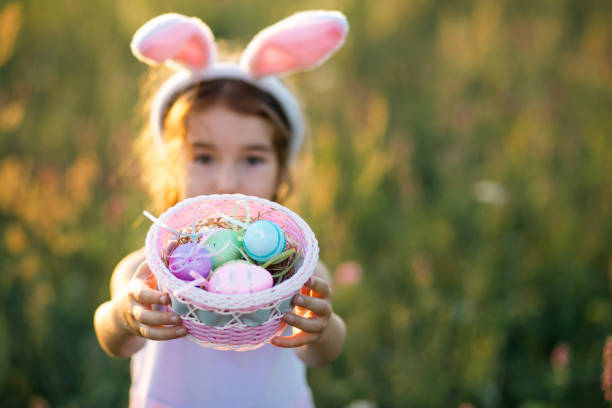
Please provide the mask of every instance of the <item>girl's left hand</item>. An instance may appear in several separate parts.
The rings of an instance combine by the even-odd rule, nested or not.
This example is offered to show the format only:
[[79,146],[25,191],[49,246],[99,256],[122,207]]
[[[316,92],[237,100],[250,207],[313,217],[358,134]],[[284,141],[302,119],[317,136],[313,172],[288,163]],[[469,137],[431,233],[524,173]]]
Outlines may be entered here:
[[271,343],[276,346],[288,348],[295,348],[314,343],[322,337],[327,327],[333,312],[331,301],[331,289],[329,284],[323,279],[316,276],[312,276],[301,289],[300,293],[295,296],[292,303],[296,308],[296,313],[287,313],[283,320],[289,325],[295,327],[293,336],[277,337],[272,338]]

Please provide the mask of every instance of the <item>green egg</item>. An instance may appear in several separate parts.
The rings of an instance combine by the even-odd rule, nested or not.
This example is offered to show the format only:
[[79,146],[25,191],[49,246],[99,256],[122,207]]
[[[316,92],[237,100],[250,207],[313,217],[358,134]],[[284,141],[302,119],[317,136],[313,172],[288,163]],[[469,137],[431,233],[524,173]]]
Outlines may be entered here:
[[213,269],[229,261],[242,259],[242,255],[239,250],[242,244],[239,240],[237,232],[230,229],[223,229],[225,230],[220,230],[214,233],[206,240],[206,244],[212,253],[216,253],[216,255],[212,257],[212,267]]

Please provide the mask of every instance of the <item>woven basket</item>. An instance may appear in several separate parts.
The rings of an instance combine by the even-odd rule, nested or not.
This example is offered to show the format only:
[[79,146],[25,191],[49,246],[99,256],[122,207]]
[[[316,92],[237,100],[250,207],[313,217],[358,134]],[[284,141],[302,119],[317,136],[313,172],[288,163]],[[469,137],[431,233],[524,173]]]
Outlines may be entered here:
[[256,349],[284,330],[286,325],[281,318],[292,309],[291,299],[313,274],[318,260],[318,243],[309,226],[294,212],[276,203],[256,197],[237,194],[200,196],[183,200],[167,210],[159,217],[160,221],[177,230],[188,230],[196,218],[199,221],[219,217],[219,212],[231,217],[245,219],[249,212],[251,219],[265,219],[277,223],[285,232],[287,240],[296,246],[300,259],[291,277],[268,289],[259,292],[243,294],[225,294],[213,293],[187,284],[173,275],[162,260],[162,251],[168,241],[175,238],[174,234],[156,223],[152,225],[147,235],[145,246],[146,260],[158,283],[159,289],[170,294],[173,312],[180,314],[188,333],[186,338],[208,348],[240,351]]

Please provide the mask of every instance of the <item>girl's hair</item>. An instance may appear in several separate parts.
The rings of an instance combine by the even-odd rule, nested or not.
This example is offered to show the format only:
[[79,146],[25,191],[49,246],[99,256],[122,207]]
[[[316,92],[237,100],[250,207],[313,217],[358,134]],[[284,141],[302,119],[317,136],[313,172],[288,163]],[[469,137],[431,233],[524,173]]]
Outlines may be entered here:
[[[279,187],[273,199],[279,201],[286,199],[292,188],[288,165],[290,131],[286,116],[278,102],[269,94],[243,81],[231,79],[216,79],[198,83],[178,93],[168,105],[164,118],[164,151],[156,149],[147,120],[135,144],[135,151],[140,162],[141,180],[150,196],[156,211],[162,211],[177,203],[180,199],[180,183],[183,177],[181,162],[185,160],[184,149],[186,141],[186,119],[188,114],[193,111],[201,112],[213,106],[223,106],[240,113],[259,116],[270,123],[274,131],[272,141],[279,167],[277,183]],[[143,106],[143,113],[147,119],[151,98],[148,97]]]

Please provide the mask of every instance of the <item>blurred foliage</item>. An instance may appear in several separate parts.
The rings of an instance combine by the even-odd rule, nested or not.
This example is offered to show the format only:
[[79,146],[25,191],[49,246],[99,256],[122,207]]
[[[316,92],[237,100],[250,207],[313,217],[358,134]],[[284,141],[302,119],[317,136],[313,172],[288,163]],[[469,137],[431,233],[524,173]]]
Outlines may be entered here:
[[295,175],[297,190],[288,205],[304,216],[319,236],[323,258],[332,268],[346,260],[356,261],[364,270],[346,282],[338,280],[334,309],[347,320],[348,338],[343,354],[333,365],[308,372],[318,407],[340,407],[357,400],[372,400],[380,407],[607,407],[600,389],[602,348],[612,325],[611,285],[612,199],[612,2],[591,0],[525,1],[497,0],[448,1],[404,0],[291,1],[268,3],[240,1],[29,1],[0,2],[0,257],[0,398],[2,406],[111,407],[126,405],[129,383],[128,360],[109,359],[98,346],[92,327],[93,311],[109,294],[109,278],[115,263],[125,254],[142,245],[148,225],[139,214],[149,203],[133,182],[137,173],[129,148],[138,123],[135,106],[144,66],[131,57],[128,45],[132,34],[144,21],[160,13],[174,11],[203,18],[219,37],[242,46],[260,29],[300,9],[337,8],[346,13],[352,28],[346,46],[328,63],[316,71],[292,76],[310,117],[310,140]]

